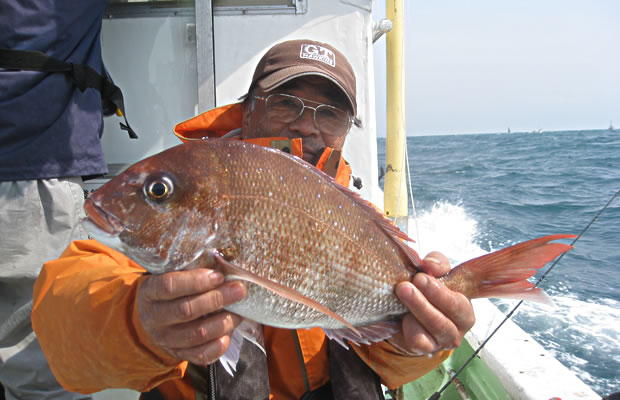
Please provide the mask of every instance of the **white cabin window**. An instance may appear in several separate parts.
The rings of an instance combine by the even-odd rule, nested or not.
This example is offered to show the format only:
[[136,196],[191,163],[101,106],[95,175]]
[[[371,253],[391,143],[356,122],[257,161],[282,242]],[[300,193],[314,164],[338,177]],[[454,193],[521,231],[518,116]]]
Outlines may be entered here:
[[[142,17],[155,16],[174,16],[193,15],[195,8],[195,0],[111,0],[106,10],[106,18],[113,18]],[[310,0],[212,0],[211,4],[214,15],[257,15],[280,14],[301,14],[307,12],[307,2]]]

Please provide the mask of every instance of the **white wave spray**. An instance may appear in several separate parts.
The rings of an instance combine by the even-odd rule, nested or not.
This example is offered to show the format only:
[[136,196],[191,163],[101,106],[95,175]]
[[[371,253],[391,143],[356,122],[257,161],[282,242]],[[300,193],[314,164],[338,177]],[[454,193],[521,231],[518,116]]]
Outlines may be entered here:
[[[620,363],[616,352],[620,345],[620,302],[612,299],[581,300],[560,288],[543,288],[553,297],[556,308],[525,301],[512,319],[586,383],[599,393],[609,394],[620,389],[609,382],[620,382],[620,373],[610,379],[597,379],[587,372],[597,362],[605,369],[620,371]],[[412,245],[422,257],[431,251],[440,251],[449,258],[453,267],[464,261],[489,253],[476,243],[476,238],[489,237],[488,233],[478,232],[478,222],[470,217],[462,205],[442,201],[435,203],[431,209],[420,213],[416,219],[409,217],[408,235],[417,241]],[[517,304],[516,300],[492,300],[502,311],[507,312]]]
[[413,217],[409,218],[408,232],[410,237],[417,241],[412,245],[422,257],[431,251],[440,251],[448,257],[453,265],[482,255],[487,253],[474,242],[477,231],[477,222],[466,214],[465,210],[461,205],[457,205],[446,202],[437,202],[429,211],[420,213],[416,221]]

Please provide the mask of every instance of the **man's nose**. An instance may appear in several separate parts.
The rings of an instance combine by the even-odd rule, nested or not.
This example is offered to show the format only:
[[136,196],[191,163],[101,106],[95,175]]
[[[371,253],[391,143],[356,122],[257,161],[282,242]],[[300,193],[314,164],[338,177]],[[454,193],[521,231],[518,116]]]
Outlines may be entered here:
[[297,119],[289,124],[289,129],[297,132],[302,136],[308,136],[321,134],[319,130],[314,123],[313,116],[314,110],[306,107],[303,112],[301,116]]

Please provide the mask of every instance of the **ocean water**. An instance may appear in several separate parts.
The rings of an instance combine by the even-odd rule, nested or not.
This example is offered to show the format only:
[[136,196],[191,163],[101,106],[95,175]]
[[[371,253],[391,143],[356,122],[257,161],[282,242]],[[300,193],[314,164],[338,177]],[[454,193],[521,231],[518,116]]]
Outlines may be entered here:
[[[579,234],[605,205],[620,189],[620,131],[598,131],[486,134],[407,137],[407,147],[415,209],[410,205],[409,235],[418,242],[420,254],[436,249],[447,255],[454,264],[522,241],[549,234],[562,233]],[[620,195],[613,201],[575,244],[575,249],[565,255],[540,285],[555,301],[556,307],[524,302],[512,319],[598,393],[604,395],[620,391]],[[378,138],[379,166],[385,168],[385,139]],[[493,300],[503,311],[508,312],[517,302]]]

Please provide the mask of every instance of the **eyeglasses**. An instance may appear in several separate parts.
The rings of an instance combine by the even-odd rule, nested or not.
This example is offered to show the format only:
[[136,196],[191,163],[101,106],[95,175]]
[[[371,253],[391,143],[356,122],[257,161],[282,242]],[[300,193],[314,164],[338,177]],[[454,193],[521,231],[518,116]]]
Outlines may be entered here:
[[[272,94],[266,97],[254,96],[255,99],[261,100],[265,101],[265,108],[267,117],[272,120],[284,123],[289,123],[298,119],[303,114],[305,107],[313,111],[313,121],[315,126],[324,134],[332,136],[342,136],[347,134],[354,119],[349,113],[333,106],[316,102],[291,95],[285,94]],[[313,107],[307,106],[304,102],[316,103],[319,106]]]

